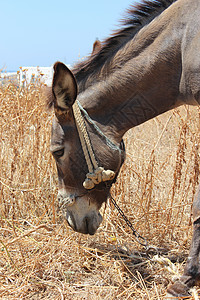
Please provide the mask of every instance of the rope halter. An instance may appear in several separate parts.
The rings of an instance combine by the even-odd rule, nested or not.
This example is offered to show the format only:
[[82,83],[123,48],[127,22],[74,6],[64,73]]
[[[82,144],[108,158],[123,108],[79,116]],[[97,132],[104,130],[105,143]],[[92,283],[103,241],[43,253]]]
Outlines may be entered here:
[[79,137],[88,169],[89,172],[86,174],[86,178],[84,182],[83,183],[84,188],[88,190],[89,188],[89,190],[93,188],[98,184],[102,182],[113,180],[115,177],[115,172],[111,170],[105,170],[104,167],[99,167],[95,157],[87,130],[85,122],[81,112],[80,105],[78,101],[75,101],[75,102],[72,107],[76,125],[77,127]]

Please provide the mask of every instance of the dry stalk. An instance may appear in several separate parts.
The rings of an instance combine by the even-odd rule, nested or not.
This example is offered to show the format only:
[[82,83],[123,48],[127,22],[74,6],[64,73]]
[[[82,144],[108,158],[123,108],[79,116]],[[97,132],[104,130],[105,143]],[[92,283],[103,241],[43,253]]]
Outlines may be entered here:
[[[0,217],[2,254],[0,260],[0,298],[5,299],[107,299],[163,299],[166,288],[173,276],[163,268],[145,256],[140,246],[136,244],[125,225],[123,220],[108,202],[104,215],[104,220],[96,235],[91,237],[83,236],[73,232],[61,219],[56,207],[56,188],[57,184],[56,169],[49,151],[49,145],[52,113],[46,111],[44,98],[41,84],[22,89],[10,83],[6,86],[0,86],[0,140]],[[125,137],[127,159],[112,190],[113,196],[140,234],[148,239],[149,243],[167,250],[163,256],[173,260],[178,271],[182,273],[184,261],[188,252],[191,235],[191,206],[199,176],[199,141],[200,110],[196,108],[180,108],[159,117],[131,130]],[[128,244],[129,252],[121,253],[119,249],[123,249]],[[44,224],[56,224],[52,233],[52,226]],[[197,298],[198,289],[192,295]],[[37,238],[31,235],[37,231]]]
[[33,229],[28,231],[20,236],[15,238],[15,239],[12,240],[7,243],[6,246],[7,246],[16,242],[17,242],[23,238],[38,230],[43,228],[44,229],[48,231],[52,231],[53,229],[44,224],[42,224]]

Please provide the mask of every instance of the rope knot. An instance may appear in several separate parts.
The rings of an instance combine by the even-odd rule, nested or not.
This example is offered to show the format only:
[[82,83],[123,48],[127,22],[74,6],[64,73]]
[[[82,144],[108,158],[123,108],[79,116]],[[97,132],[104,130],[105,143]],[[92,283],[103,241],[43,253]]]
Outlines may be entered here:
[[86,179],[83,183],[84,188],[86,189],[90,189],[94,188],[96,184],[114,179],[115,175],[115,172],[111,170],[106,170],[102,167],[98,167],[98,168],[94,170],[94,172],[87,173],[86,178]]
[[113,180],[115,177],[115,172],[110,170],[106,170],[102,167],[99,167],[94,154],[91,143],[83,117],[78,102],[76,101],[73,105],[73,111],[76,124],[81,144],[85,159],[88,167],[89,173],[87,173],[85,181],[83,183],[84,188],[87,189],[91,189],[95,187],[95,185],[105,181]]

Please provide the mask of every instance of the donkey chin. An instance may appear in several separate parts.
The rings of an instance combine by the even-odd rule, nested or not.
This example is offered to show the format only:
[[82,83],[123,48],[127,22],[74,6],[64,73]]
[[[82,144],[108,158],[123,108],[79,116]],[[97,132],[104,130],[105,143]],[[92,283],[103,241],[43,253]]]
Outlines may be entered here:
[[103,218],[102,217],[100,213],[96,204],[91,201],[90,200],[87,196],[79,197],[78,197],[71,195],[67,196],[59,193],[58,196],[59,205],[62,211],[63,216],[67,221],[70,227],[72,227],[74,231],[81,233],[86,234],[94,235],[101,223]]

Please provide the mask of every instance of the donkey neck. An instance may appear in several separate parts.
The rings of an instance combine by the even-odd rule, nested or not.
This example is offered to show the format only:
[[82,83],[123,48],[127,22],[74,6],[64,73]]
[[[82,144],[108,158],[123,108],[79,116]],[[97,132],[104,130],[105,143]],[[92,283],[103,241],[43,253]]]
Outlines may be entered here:
[[[173,30],[174,24],[174,18],[177,22],[178,16],[175,9],[170,11],[166,14],[160,16],[159,20],[155,20],[145,28],[141,30],[133,41],[129,43],[124,51],[124,56],[129,52],[129,60],[123,58],[123,51],[121,51],[122,59],[123,63],[120,67],[113,70],[98,82],[95,83],[79,95],[79,100],[90,115],[102,128],[108,135],[112,136],[116,140],[120,140],[127,130],[179,105],[180,100],[179,87],[182,69],[180,47],[181,42],[182,30],[177,31]],[[130,55],[132,51],[132,58]]]
[[[87,90],[86,95],[88,100],[87,104],[81,96],[80,101],[90,116],[98,125],[105,134],[112,139],[118,142],[120,142],[123,136],[128,130],[149,120],[181,104],[177,99],[178,91],[170,87],[166,84],[166,88],[158,90],[157,94],[153,85],[151,90],[145,89],[140,89],[135,85],[133,83],[132,88],[126,87],[118,88],[115,93],[109,92],[105,95],[101,90],[101,88],[92,93]],[[95,93],[98,93],[98,100],[95,104],[91,102],[95,99]],[[103,95],[101,99],[99,93]]]

